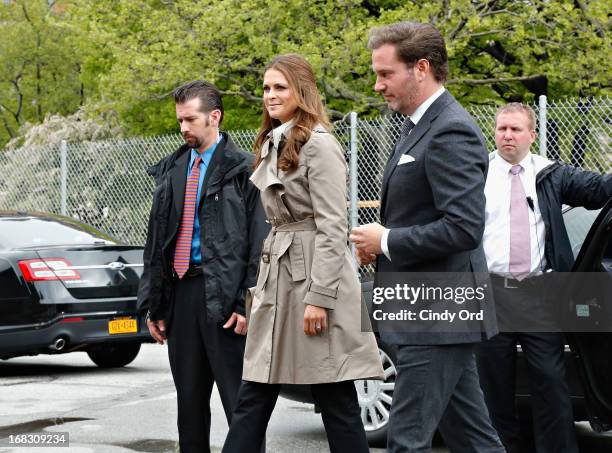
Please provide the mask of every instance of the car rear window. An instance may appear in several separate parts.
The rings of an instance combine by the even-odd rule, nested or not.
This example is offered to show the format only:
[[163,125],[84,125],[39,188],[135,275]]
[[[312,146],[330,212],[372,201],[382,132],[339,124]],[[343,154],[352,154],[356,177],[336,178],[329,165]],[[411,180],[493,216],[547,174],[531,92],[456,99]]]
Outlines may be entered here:
[[43,246],[68,245],[90,245],[96,243],[116,243],[111,238],[93,228],[81,224],[58,221],[51,219],[25,217],[23,218],[8,218],[0,219],[0,244],[5,248],[17,248]]
[[596,219],[601,209],[592,210],[588,210],[582,207],[577,207],[568,210],[563,215],[571,245],[574,258],[576,258],[592,225]]

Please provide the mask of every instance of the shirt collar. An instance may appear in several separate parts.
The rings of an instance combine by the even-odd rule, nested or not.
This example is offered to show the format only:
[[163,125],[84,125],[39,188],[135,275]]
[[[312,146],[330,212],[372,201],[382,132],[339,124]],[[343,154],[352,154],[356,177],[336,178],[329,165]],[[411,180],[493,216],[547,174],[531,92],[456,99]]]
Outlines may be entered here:
[[222,139],[222,135],[218,132],[217,133],[217,138],[215,142],[210,147],[206,149],[201,153],[200,153],[195,149],[191,148],[191,161],[190,166],[191,166],[197,157],[201,157],[202,160],[204,160],[206,156],[213,153],[218,145]]
[[277,149],[283,135],[286,135],[285,132],[293,126],[293,119],[283,123],[272,130],[272,138],[274,147]]
[[[509,173],[511,169],[514,165],[505,160],[499,153],[496,149],[496,159],[493,160],[498,161],[498,165],[501,170],[505,173]],[[532,155],[531,153],[528,153],[518,165],[519,165],[523,168],[525,172],[531,168],[533,164]]]
[[442,86],[418,107],[413,114],[409,116],[415,127],[427,110],[433,103],[437,99],[445,92],[445,88]]

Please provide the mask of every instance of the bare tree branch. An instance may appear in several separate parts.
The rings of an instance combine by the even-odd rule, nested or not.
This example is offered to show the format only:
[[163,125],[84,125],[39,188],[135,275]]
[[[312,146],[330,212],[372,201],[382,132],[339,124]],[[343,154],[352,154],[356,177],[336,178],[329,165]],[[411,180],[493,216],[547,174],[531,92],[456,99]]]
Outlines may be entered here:
[[[42,111],[41,100],[42,96],[41,81],[41,65],[40,60],[37,56],[36,61],[36,93],[37,97],[35,98],[36,104],[37,117],[39,122],[43,120]],[[36,43],[37,49],[40,49],[42,40],[40,31],[34,23],[30,17],[26,7],[25,3],[22,3],[22,8],[25,18],[32,28],[36,37]]]
[[584,1],[580,0],[575,0],[575,2],[578,6],[582,12],[584,16],[589,23],[595,27],[597,35],[601,38],[605,38],[605,34],[603,29],[600,23],[589,15]]
[[354,101],[360,104],[371,106],[380,105],[385,105],[379,98],[373,98],[354,91],[344,86],[340,86],[337,84],[332,85],[326,82],[327,81],[322,81],[321,83],[326,93],[330,94],[332,97],[344,99]]
[[12,128],[10,126],[5,116],[4,112],[4,108],[0,103],[0,110],[2,122],[5,129],[9,135],[12,140],[16,135]]
[[0,102],[0,110],[10,113],[15,119],[16,116],[14,111],[13,111],[4,104]]
[[495,78],[481,79],[469,79],[465,78],[459,79],[453,79],[446,81],[446,84],[464,84],[474,86],[481,85],[485,85],[497,83],[514,82],[523,82],[536,80],[545,77],[542,75],[534,75],[530,76],[506,77]]
[[506,29],[497,29],[480,32],[468,34],[461,34],[462,38],[464,36],[468,38],[473,38],[485,36],[493,34],[508,32],[514,29],[514,26],[512,26]]
[[226,91],[222,91],[221,90],[222,94],[235,95],[240,96],[249,101],[254,102],[261,102],[261,97],[253,95],[240,81],[233,77],[226,74],[219,74],[219,77],[223,78],[229,81],[238,86],[239,92]]
[[498,14],[506,14],[510,16],[519,17],[523,17],[519,14],[514,12],[507,9],[499,9],[501,10],[488,11],[481,14],[480,17],[482,18]]
[[19,82],[22,76],[20,72],[15,79],[10,81],[13,86],[14,86],[17,93],[17,108],[13,115],[18,124],[21,124],[20,118],[22,110],[23,104],[23,94],[20,89]]
[[454,40],[466,24],[468,20],[467,18],[463,18],[454,30],[450,32],[448,36],[448,40]]

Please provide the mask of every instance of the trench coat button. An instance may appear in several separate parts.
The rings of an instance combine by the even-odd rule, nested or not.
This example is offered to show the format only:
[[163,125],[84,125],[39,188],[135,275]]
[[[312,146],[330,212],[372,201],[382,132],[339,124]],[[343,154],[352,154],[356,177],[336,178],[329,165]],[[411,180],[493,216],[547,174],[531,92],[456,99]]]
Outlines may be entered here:
[[270,257],[269,253],[263,253],[262,256],[262,261],[267,264],[270,262]]

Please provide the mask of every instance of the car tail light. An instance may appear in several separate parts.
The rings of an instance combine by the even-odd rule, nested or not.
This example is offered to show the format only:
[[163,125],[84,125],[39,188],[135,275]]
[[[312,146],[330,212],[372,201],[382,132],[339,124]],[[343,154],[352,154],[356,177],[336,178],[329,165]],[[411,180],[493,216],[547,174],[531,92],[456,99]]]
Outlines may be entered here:
[[19,267],[26,281],[68,280],[80,280],[80,276],[79,272],[73,269],[69,269],[72,265],[68,260],[61,258],[48,258],[46,259],[38,259],[22,260],[18,262]]
[[65,318],[60,321],[62,323],[83,322],[85,318],[83,317],[67,317],[69,318]]

